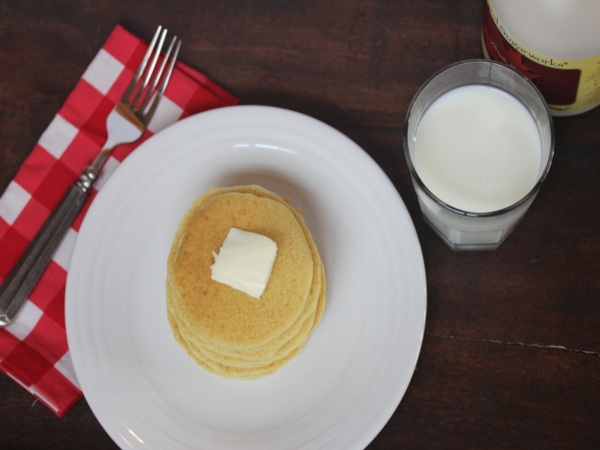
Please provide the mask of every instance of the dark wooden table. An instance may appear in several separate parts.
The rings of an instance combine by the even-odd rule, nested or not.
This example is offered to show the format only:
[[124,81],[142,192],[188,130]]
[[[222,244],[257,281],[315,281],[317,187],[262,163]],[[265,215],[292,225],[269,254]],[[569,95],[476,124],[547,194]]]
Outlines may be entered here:
[[[243,104],[274,105],[308,114],[342,131],[367,151],[388,174],[407,206],[419,235],[427,271],[428,303],[425,337],[416,372],[401,404],[369,448],[600,448],[600,108],[576,117],[556,119],[556,154],[549,177],[523,222],[496,253],[453,253],[423,222],[401,148],[402,128],[407,107],[419,86],[436,70],[459,60],[482,57],[480,34],[483,0],[363,1],[186,0],[16,1],[1,0],[0,9],[0,193],[4,190],[116,23],[148,40],[159,22],[183,38],[181,59],[239,97]],[[0,376],[0,448],[116,448],[98,423],[84,398],[60,419],[4,374]]]

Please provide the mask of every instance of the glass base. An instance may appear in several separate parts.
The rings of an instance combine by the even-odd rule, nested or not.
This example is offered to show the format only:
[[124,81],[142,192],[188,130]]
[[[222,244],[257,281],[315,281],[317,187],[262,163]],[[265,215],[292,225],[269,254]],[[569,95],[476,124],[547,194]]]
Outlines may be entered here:
[[503,243],[506,238],[511,233],[506,234],[505,237],[496,243],[468,244],[460,244],[452,242],[441,232],[439,231],[427,217],[425,214],[421,214],[424,220],[436,233],[452,250],[456,252],[465,251],[495,251]]

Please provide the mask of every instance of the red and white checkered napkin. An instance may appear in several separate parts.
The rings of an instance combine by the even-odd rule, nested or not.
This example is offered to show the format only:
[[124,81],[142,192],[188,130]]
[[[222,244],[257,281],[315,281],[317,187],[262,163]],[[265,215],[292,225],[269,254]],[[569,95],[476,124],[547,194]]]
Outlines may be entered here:
[[[147,49],[147,44],[118,25],[87,69],[71,94],[40,138],[38,143],[0,199],[0,282],[4,279],[50,213],[87,164],[98,154],[106,140],[106,118],[125,90]],[[77,218],[14,323],[5,328],[0,328],[0,369],[28,390],[61,417],[81,396],[68,348],[65,328],[64,305],[65,286],[71,253],[83,218],[96,192],[90,198]],[[178,62],[164,96],[145,134],[137,143],[117,147],[112,153],[96,186],[99,190],[107,177],[141,142],[167,126],[192,114],[219,107],[237,104],[238,100],[203,76],[184,64]]]

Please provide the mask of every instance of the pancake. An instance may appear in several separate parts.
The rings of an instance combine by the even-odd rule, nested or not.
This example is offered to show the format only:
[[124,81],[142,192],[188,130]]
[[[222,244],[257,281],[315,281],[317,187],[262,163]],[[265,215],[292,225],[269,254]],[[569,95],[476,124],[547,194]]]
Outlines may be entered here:
[[[272,373],[297,355],[322,317],[326,298],[325,272],[314,241],[299,211],[292,208],[286,200],[259,186],[239,186],[231,188],[212,188],[194,203],[183,219],[175,236],[167,265],[167,314],[175,339],[193,359],[208,371],[227,377],[252,379]],[[260,300],[211,279],[210,267],[213,263],[213,252],[217,253],[231,227],[267,236],[277,243],[278,250],[270,279]]]
[[[212,343],[202,339],[193,332],[190,337],[196,345],[202,346],[208,349],[236,358],[242,358],[246,355],[253,358],[260,357],[272,357],[286,343],[300,332],[306,320],[310,315],[314,315],[319,305],[323,308],[325,301],[325,292],[322,288],[324,280],[324,270],[322,264],[319,259],[318,264],[319,275],[313,281],[306,307],[294,324],[286,330],[279,336],[262,346],[254,347],[241,351],[213,345]],[[179,319],[181,327],[194,330],[186,321],[182,319],[176,306],[175,307],[172,302],[170,307]],[[177,294],[171,286],[167,287],[170,297],[177,298]]]
[[[303,346],[308,336],[314,329],[320,320],[324,309],[325,299],[325,291],[323,288],[320,293],[318,303],[312,314],[306,319],[298,333],[290,339],[282,344],[275,352],[258,352],[252,355],[244,354],[233,355],[229,353],[226,354],[218,352],[204,346],[195,339],[194,340],[193,331],[186,329],[179,319],[178,321],[180,333],[192,349],[200,351],[205,359],[214,362],[231,367],[250,368],[270,364],[279,360],[287,356],[295,350]],[[169,308],[169,313],[174,316],[178,316],[176,312]],[[322,278],[324,282],[324,271],[322,271]]]
[[[199,337],[216,345],[234,349],[241,349],[258,346],[270,341],[294,324],[305,308],[312,283],[313,269],[313,260],[302,230],[288,209],[279,203],[248,194],[226,193],[208,199],[183,220],[181,239],[173,256],[172,275],[179,302],[179,312],[186,324],[195,330]],[[247,294],[212,280],[210,268],[214,261],[213,252],[217,253],[229,231],[233,227],[267,236],[278,244],[277,257],[273,266],[269,282],[260,299],[255,299]]]

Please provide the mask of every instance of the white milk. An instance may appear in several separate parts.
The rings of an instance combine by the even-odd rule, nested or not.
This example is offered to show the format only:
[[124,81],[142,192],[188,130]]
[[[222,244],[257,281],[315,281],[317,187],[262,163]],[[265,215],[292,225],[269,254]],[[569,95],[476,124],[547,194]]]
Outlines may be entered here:
[[438,198],[452,207],[465,211],[482,213],[496,211],[512,205],[527,195],[536,182],[541,171],[542,147],[539,133],[533,118],[525,107],[515,98],[501,90],[481,85],[470,85],[451,90],[436,100],[423,115],[416,134],[414,157],[416,171],[427,188]]

